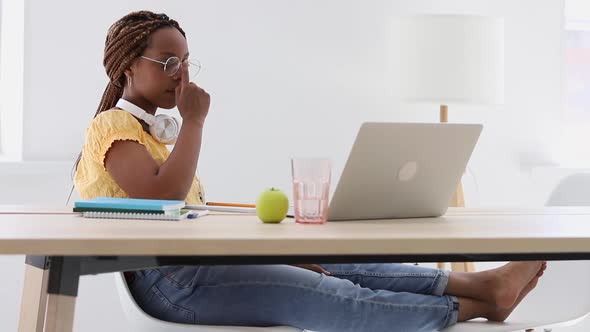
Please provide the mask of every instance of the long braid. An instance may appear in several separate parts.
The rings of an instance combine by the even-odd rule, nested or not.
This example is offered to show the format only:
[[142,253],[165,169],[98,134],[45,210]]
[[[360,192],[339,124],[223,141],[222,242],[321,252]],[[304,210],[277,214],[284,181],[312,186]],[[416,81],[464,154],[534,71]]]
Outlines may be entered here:
[[[158,14],[148,11],[139,11],[133,12],[123,17],[112,25],[108,31],[105,44],[103,65],[109,78],[109,82],[103,93],[101,100],[94,117],[103,112],[112,109],[122,96],[126,82],[126,78],[124,72],[131,66],[132,62],[144,52],[148,45],[149,37],[157,30],[164,27],[173,27],[180,31],[184,37],[185,33],[181,28],[178,23],[164,14]],[[74,176],[82,155],[81,151],[72,170],[72,179]]]

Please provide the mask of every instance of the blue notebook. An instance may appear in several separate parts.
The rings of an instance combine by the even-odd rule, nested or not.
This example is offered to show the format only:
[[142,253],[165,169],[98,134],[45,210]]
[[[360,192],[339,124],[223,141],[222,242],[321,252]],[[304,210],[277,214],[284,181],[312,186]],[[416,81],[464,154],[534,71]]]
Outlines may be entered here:
[[105,197],[97,197],[92,199],[76,201],[74,205],[75,209],[83,209],[87,210],[92,209],[96,209],[96,211],[103,211],[107,209],[113,211],[121,210],[119,211],[156,212],[164,212],[166,215],[170,213],[175,214],[179,213],[181,208],[185,207],[185,202],[177,200],[166,200],[144,199],[121,198]]

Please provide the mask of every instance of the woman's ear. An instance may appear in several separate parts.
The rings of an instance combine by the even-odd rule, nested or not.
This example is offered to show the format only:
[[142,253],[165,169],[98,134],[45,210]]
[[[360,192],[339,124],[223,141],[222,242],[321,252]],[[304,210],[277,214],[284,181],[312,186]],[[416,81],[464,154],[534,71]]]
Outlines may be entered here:
[[130,68],[124,71],[125,78],[125,82],[126,86],[130,87],[132,86],[133,78],[133,72],[132,68]]
[[133,60],[132,61],[128,68],[124,70],[125,80],[127,82],[125,82],[128,87],[131,87],[133,82],[134,77],[134,73],[138,70],[137,65],[138,67],[138,60],[137,58]]

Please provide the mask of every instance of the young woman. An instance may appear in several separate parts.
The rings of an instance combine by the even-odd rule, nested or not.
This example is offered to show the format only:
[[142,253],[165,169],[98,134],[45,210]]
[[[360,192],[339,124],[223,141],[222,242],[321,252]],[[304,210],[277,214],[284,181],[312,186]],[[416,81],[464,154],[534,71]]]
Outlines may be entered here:
[[[360,264],[240,266],[171,266],[127,273],[129,285],[138,304],[149,314],[160,319],[183,323],[222,325],[246,325],[257,326],[288,325],[315,331],[389,331],[428,331],[441,329],[461,321],[482,317],[495,321],[503,321],[526,295],[535,287],[545,268],[544,262],[512,262],[496,269],[474,273],[457,273],[403,264]],[[203,130],[211,99],[207,92],[189,80],[189,51],[184,32],[176,22],[163,14],[142,11],[128,14],[112,25],[108,32],[105,45],[104,66],[110,80],[94,118],[88,129],[85,144],[76,166],[75,185],[82,197],[109,196],[184,200],[192,204],[203,203],[203,192],[195,173],[198,162]],[[155,118],[157,108],[170,109],[177,106],[182,118],[182,126],[170,118]],[[172,142],[176,143],[170,153],[165,145]]]

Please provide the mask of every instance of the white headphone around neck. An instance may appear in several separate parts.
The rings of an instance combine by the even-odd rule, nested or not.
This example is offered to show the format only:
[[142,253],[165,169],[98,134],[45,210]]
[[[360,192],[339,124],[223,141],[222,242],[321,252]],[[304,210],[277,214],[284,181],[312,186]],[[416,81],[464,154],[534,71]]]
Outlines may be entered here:
[[169,145],[175,143],[179,133],[180,127],[179,121],[175,118],[164,114],[153,115],[148,113],[144,110],[136,105],[122,98],[117,101],[116,107],[126,111],[138,118],[146,122],[149,126],[150,133],[158,142]]

